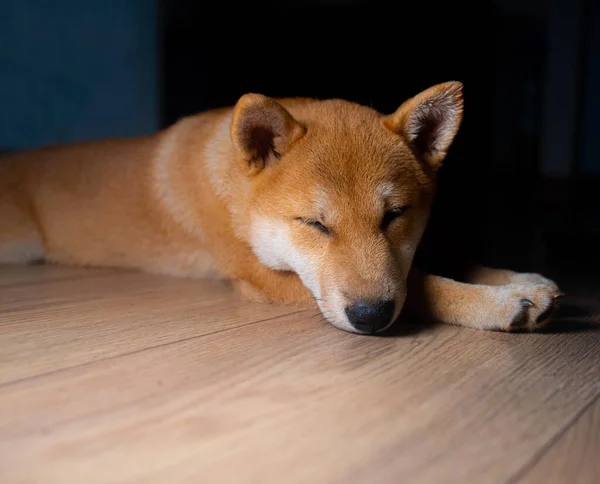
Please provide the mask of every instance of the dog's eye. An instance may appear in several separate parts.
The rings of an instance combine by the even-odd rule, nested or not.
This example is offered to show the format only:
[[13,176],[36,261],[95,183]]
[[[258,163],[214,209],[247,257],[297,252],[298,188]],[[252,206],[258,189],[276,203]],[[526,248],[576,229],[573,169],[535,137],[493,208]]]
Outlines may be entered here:
[[406,211],[407,207],[398,207],[385,212],[382,222],[382,230],[384,231],[388,229],[392,222],[403,215]]
[[300,218],[296,219],[306,225],[313,227],[317,229],[326,235],[329,235],[329,229],[321,223],[317,221]]

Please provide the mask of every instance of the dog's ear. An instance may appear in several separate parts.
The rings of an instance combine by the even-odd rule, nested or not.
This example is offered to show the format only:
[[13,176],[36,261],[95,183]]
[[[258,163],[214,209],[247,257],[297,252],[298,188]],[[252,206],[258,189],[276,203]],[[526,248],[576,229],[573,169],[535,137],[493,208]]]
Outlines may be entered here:
[[259,94],[245,94],[239,100],[234,109],[231,128],[232,141],[243,169],[249,174],[259,173],[264,167],[280,158],[289,148],[296,141],[305,134],[305,129],[299,122],[295,120],[287,110],[273,99]]
[[430,88],[403,103],[394,113],[383,118],[384,125],[389,129],[402,136],[418,158],[426,163],[435,170],[440,167],[455,136],[462,120],[463,108],[463,85],[459,82],[447,82]]

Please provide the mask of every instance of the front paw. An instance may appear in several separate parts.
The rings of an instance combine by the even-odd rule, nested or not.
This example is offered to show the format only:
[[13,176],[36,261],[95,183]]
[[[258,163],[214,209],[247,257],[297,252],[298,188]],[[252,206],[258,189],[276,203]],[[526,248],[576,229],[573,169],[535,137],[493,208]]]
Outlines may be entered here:
[[503,287],[501,298],[501,303],[504,322],[499,326],[502,330],[515,332],[532,331],[544,327],[550,320],[551,316],[557,308],[560,300],[563,295],[556,285],[539,284],[531,282],[512,283]]
[[244,299],[251,302],[266,303],[268,301],[264,293],[257,288],[249,282],[244,280],[238,280],[234,284],[238,292],[241,296]]

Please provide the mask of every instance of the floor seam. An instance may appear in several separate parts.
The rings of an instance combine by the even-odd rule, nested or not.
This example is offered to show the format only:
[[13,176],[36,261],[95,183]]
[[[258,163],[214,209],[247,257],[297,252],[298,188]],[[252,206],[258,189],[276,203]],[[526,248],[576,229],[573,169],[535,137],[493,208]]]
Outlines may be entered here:
[[[116,273],[93,273],[82,273],[75,275],[70,275],[63,277],[58,277],[50,279],[36,280],[27,281],[14,283],[15,282],[7,283],[0,283],[0,288],[15,288],[20,289],[29,286],[41,286],[58,282],[70,282],[78,280],[94,280],[109,277],[113,277]],[[123,272],[118,275],[124,275],[139,274],[135,272]]]
[[299,310],[243,324],[236,326],[198,335],[188,337],[155,345],[146,347],[131,351],[93,360],[78,364],[53,370],[46,372],[6,382],[0,384],[0,390],[28,381],[75,369],[84,367],[101,362],[109,361],[114,359],[141,353],[145,351],[164,347],[213,335],[235,330],[249,326],[305,312],[305,310]]

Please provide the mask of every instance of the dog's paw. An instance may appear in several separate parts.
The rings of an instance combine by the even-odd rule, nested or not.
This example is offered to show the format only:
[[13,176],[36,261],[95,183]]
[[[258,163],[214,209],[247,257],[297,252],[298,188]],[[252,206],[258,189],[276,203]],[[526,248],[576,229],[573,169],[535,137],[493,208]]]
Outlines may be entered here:
[[552,315],[557,308],[560,300],[563,295],[555,285],[541,284],[530,282],[512,283],[503,287],[501,302],[504,322],[499,325],[501,330],[513,332],[529,332],[544,327],[549,321]]
[[242,298],[248,301],[252,302],[265,303],[269,302],[266,297],[265,294],[249,282],[244,280],[235,281],[234,285]]
[[547,286],[551,288],[556,292],[560,292],[559,286],[553,281],[545,277],[540,274],[534,273],[516,273],[512,278],[511,282],[516,283],[527,284],[527,283],[539,285],[543,285]]

